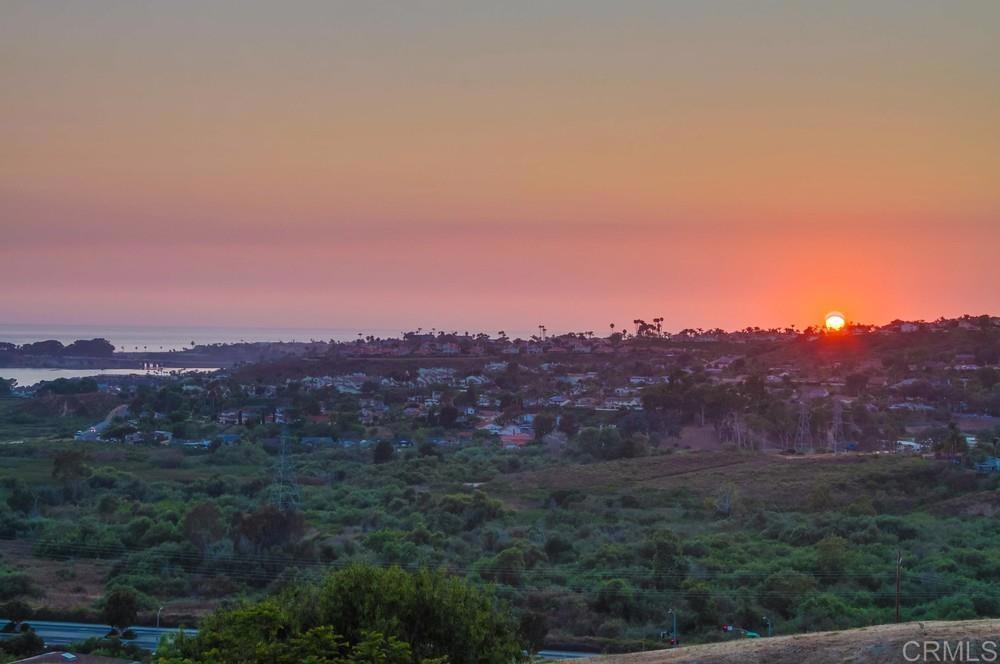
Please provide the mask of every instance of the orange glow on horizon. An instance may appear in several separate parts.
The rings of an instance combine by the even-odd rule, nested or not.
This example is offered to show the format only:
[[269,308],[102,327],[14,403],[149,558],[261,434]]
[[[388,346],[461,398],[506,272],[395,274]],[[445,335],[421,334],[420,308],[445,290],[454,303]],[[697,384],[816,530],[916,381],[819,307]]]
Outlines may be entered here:
[[909,2],[905,16],[890,3],[727,3],[724,12],[710,3],[603,3],[592,0],[502,3],[305,3],[292,12],[282,4],[220,0],[207,12],[197,3],[69,3],[4,3],[0,12],[0,74],[5,92],[0,114],[0,261],[8,278],[0,289],[2,323],[131,324],[368,329],[530,330],[544,320],[551,331],[607,330],[608,322],[664,317],[663,328],[824,327],[820,305],[849,307],[854,324],[1000,313],[1000,265],[995,256],[1000,234],[1000,97],[980,82],[994,79],[1000,56],[1000,3],[964,3],[944,20],[937,3]]

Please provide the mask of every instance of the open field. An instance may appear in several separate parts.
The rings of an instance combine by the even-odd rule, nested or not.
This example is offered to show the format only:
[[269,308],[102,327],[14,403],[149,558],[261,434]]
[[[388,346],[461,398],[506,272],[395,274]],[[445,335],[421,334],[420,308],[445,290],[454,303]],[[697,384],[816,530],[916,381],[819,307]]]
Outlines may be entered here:
[[58,611],[91,605],[102,597],[107,577],[113,563],[109,560],[93,559],[82,559],[62,560],[38,557],[33,554],[31,542],[12,540],[0,540],[0,561],[13,571],[27,573],[39,590],[39,596],[31,598],[31,603]]
[[[758,639],[747,639],[651,652],[599,657],[588,660],[594,664],[836,664],[846,663],[869,664],[892,664],[909,661],[989,661],[989,650],[981,648],[984,641],[1000,642],[1000,619],[912,622],[895,625],[881,625],[841,631],[825,632]],[[926,641],[946,642],[953,648],[961,646],[966,654],[963,659],[945,659],[941,649],[941,659],[934,659],[932,653],[924,660],[921,649]],[[905,659],[903,653],[904,645],[912,640],[922,645],[908,645]],[[913,659],[919,653],[921,659]]]
[[77,430],[90,425],[105,415],[110,408],[104,403],[85,403],[86,400],[72,401],[66,398],[49,399],[44,405],[33,403],[29,405],[25,400],[14,398],[0,398],[0,443],[51,437],[72,437]]
[[492,492],[522,503],[531,496],[540,497],[559,490],[585,490],[589,493],[633,491],[661,491],[708,496],[729,485],[738,486],[741,498],[764,506],[789,508],[802,507],[819,486],[827,487],[834,502],[848,502],[856,498],[861,490],[871,492],[894,488],[899,482],[932,475],[937,462],[914,457],[847,454],[843,455],[787,456],[775,454],[744,453],[736,450],[686,451],[665,455],[581,465],[567,465],[500,477],[488,486]]

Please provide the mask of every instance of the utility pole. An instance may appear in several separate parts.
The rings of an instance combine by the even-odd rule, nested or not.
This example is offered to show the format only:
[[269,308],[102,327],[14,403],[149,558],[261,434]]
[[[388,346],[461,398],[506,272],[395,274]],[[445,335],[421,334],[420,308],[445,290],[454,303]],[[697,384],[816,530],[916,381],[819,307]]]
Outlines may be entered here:
[[902,558],[901,551],[897,551],[896,566],[896,584],[895,607],[895,618],[897,623],[901,622],[900,611],[901,602],[900,598],[901,592],[901,570]]
[[672,632],[671,645],[679,645],[679,641],[677,631],[677,615],[674,609],[672,608],[667,612],[672,618]]
[[771,620],[766,615],[762,619],[763,623],[766,625],[767,629],[768,637],[771,637],[773,634],[773,625]]

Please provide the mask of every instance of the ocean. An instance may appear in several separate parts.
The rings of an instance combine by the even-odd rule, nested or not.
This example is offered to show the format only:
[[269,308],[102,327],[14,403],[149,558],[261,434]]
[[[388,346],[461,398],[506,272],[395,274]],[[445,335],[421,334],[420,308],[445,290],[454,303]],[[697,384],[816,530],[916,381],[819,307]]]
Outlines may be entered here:
[[15,385],[22,387],[30,387],[44,381],[51,381],[60,378],[78,378],[104,376],[151,375],[170,375],[176,373],[186,373],[193,372],[198,373],[216,371],[216,368],[192,368],[149,371],[138,369],[72,369],[50,368],[8,368],[0,367],[0,379],[12,379],[16,381]]
[[359,333],[381,337],[399,337],[401,330],[356,330],[339,328],[260,328],[248,327],[148,326],[46,325],[39,324],[0,324],[0,341],[19,345],[37,341],[54,339],[67,344],[79,339],[105,338],[113,344],[119,352],[144,352],[177,351],[203,344],[263,341],[348,341],[356,339]]

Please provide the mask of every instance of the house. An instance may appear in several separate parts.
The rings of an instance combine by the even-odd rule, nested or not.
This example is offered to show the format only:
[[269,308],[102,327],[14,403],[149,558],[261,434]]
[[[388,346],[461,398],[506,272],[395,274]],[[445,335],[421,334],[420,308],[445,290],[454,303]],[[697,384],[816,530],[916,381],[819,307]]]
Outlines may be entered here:
[[173,439],[172,444],[189,449],[210,449],[212,445],[212,441],[205,439],[195,440]]
[[1000,472],[1000,458],[996,457],[989,457],[981,463],[976,463],[976,468],[977,472],[983,473]]
[[505,448],[519,448],[535,439],[534,433],[530,426],[509,425],[494,432],[498,434]]
[[310,436],[306,437],[302,437],[299,442],[303,445],[314,447],[329,447],[333,446],[335,441],[332,437],[320,436]]
[[925,446],[923,444],[910,440],[902,439],[895,442],[897,452],[908,453],[912,453],[917,454],[922,452]]
[[100,434],[95,427],[91,427],[85,430],[77,431],[74,436],[74,440],[81,441],[100,441]]
[[237,410],[230,410],[228,411],[224,411],[219,414],[216,421],[220,424],[229,425],[240,424],[240,412]]

